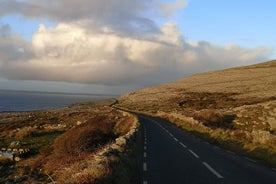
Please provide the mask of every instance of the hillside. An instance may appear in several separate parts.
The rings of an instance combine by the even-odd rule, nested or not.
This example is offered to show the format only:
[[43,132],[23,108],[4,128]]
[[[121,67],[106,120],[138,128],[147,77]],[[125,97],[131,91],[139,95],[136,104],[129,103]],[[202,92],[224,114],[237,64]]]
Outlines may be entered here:
[[[135,117],[127,113],[111,108],[110,105],[114,103],[114,99],[104,101],[74,104],[67,108],[63,109],[34,111],[26,112],[6,112],[0,113],[0,183],[108,183],[115,178],[117,183],[122,183],[121,180],[125,180],[130,183],[131,176],[129,167],[131,164],[126,165],[127,155],[130,153],[126,149],[130,142],[139,125]],[[16,150],[29,150],[30,151],[21,153]],[[122,171],[121,167],[128,168]]]
[[[259,64],[204,73],[195,75],[173,82],[144,89],[124,95],[119,98],[119,106],[129,109],[168,119],[173,123],[187,130],[195,131],[204,135],[221,145],[236,150],[249,152],[254,158],[275,162],[276,164],[276,98],[276,60]],[[258,152],[261,148],[262,153]]]

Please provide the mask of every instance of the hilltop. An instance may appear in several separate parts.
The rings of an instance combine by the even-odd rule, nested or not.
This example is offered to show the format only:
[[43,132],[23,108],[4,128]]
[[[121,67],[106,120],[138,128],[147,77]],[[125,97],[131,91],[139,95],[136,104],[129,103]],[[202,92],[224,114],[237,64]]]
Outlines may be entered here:
[[253,157],[270,162],[276,163],[276,84],[276,60],[249,66],[239,67],[193,75],[174,82],[164,84],[144,89],[123,95],[119,99],[119,106],[132,110],[168,119],[178,126],[190,131],[193,131],[228,149],[248,153]]

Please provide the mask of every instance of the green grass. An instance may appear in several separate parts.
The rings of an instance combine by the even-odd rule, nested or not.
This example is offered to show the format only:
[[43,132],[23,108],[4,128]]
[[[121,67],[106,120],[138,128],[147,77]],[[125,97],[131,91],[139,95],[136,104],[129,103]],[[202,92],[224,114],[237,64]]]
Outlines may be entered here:
[[20,139],[16,138],[5,138],[0,141],[0,147],[3,148],[8,148],[11,143],[15,141],[18,141],[23,145],[19,147],[21,148],[29,148],[34,153],[38,153],[38,152],[42,147],[47,146],[52,144],[55,139],[55,138],[64,133],[64,131],[53,131],[55,132],[50,132],[31,137],[23,138]]

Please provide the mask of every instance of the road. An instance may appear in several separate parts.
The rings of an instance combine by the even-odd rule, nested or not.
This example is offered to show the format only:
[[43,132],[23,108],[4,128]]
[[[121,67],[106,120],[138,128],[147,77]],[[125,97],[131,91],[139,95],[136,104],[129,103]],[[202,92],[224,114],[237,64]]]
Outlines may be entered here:
[[218,184],[222,183],[233,184],[276,184],[276,170],[262,165],[256,161],[241,155],[238,155],[232,152],[224,150],[218,147],[198,138],[191,134],[180,129],[164,120],[138,115],[138,116],[143,128],[143,143],[141,146],[141,168],[142,178],[139,183],[146,184],[204,184]]

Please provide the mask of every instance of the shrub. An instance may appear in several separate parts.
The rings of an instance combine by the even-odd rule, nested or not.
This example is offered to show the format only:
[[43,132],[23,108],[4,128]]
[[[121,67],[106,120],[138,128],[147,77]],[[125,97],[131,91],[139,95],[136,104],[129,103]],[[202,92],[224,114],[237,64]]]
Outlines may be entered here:
[[54,146],[54,151],[55,155],[61,157],[67,155],[75,155],[83,151],[85,151],[90,152],[95,150],[101,146],[102,145],[110,141],[115,138],[115,136],[113,132],[113,128],[114,124],[106,120],[105,118],[101,117],[97,117],[87,121],[86,123],[76,127],[74,127],[56,139],[53,146]]
[[194,118],[204,123],[204,125],[209,126],[213,126],[217,127],[221,124],[223,123],[224,119],[224,117],[222,113],[216,110],[208,109],[209,110],[205,110],[198,112],[200,113],[195,114]]
[[195,117],[193,118],[201,122],[206,126],[213,128],[221,128],[234,129],[234,125],[232,123],[233,121],[236,117],[236,115],[230,114],[232,115],[227,114],[223,114],[223,113],[217,110],[211,109],[208,109],[195,113],[191,116]]
[[34,134],[36,134],[34,133],[38,131],[36,128],[32,127],[25,127],[20,129],[15,133],[15,137],[18,138],[22,138],[33,137]]
[[15,162],[8,158],[2,157],[0,157],[0,184],[1,182],[2,176],[4,179],[4,177],[9,175],[9,171],[11,170],[11,166],[15,164]]
[[232,132],[231,131],[231,135],[234,141],[235,140],[241,142],[251,142],[252,140],[252,138],[249,133],[242,130],[236,130]]
[[14,164],[14,160],[13,162],[11,159],[3,157],[0,157],[0,166],[5,167],[9,166]]
[[128,118],[123,118],[119,120],[116,124],[114,128],[114,130],[116,134],[121,134],[119,135],[125,134],[129,131],[131,126],[135,120],[133,117],[126,117]]

